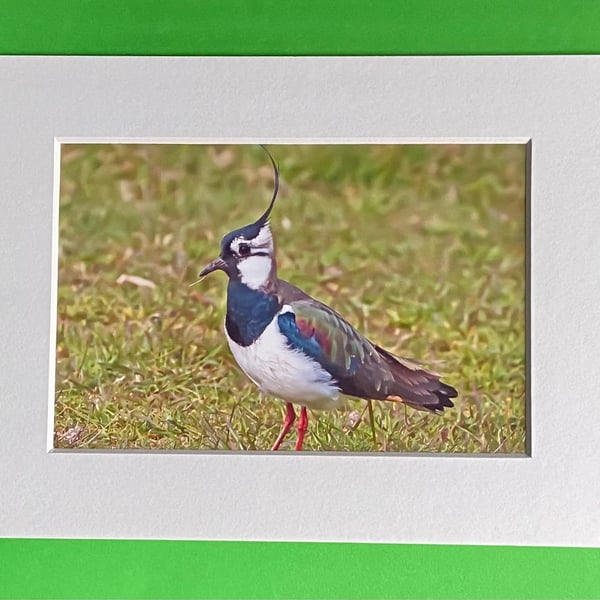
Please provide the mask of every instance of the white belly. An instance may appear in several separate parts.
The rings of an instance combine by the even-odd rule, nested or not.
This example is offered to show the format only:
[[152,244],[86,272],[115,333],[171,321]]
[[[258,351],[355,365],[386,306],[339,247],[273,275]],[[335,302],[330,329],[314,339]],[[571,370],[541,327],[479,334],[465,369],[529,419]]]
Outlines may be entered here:
[[264,394],[273,396],[288,402],[294,403],[317,409],[331,409],[338,406],[339,389],[330,374],[315,361],[306,356],[303,352],[287,347],[286,338],[280,333],[276,316],[258,339],[248,347],[241,346],[234,342],[225,331],[229,347],[237,362],[246,375],[257,385]]

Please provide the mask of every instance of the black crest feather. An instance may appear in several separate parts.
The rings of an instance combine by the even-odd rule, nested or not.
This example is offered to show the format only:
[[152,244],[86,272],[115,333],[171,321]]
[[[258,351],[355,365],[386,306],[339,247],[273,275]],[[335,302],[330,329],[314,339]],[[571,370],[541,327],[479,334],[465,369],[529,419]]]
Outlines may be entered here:
[[265,151],[269,158],[273,167],[274,175],[274,188],[272,198],[267,208],[263,214],[255,223],[261,227],[267,223],[269,219],[271,211],[274,205],[279,189],[279,170],[277,165],[273,157],[269,151],[265,146],[261,144],[261,148]]

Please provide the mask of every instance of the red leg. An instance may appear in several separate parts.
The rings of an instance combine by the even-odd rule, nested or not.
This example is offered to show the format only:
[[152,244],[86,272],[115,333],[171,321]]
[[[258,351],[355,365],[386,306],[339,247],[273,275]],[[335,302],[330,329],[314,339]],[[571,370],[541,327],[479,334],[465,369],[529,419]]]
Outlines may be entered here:
[[293,407],[292,403],[286,403],[286,414],[283,426],[274,444],[270,450],[274,451],[278,450],[282,442],[288,433],[292,426],[296,418],[296,414]]
[[302,406],[298,423],[298,435],[296,445],[296,450],[302,450],[304,437],[306,432],[308,428],[308,416],[306,407]]

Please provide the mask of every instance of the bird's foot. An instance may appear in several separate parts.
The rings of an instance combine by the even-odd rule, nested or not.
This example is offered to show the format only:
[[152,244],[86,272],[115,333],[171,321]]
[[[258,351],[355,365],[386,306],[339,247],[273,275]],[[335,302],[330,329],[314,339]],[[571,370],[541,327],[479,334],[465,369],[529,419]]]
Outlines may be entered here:
[[286,403],[286,414],[283,426],[274,444],[270,450],[274,451],[278,450],[281,444],[289,432],[296,418],[296,414],[293,407],[292,403]]
[[306,407],[302,406],[298,423],[298,435],[295,449],[298,451],[302,450],[303,446],[303,442],[305,435],[308,428],[308,416]]

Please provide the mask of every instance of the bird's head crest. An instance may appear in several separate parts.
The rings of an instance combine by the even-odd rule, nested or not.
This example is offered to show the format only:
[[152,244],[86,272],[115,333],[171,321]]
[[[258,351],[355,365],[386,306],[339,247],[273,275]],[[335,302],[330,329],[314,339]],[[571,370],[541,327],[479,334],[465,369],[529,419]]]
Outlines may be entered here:
[[274,244],[269,222],[271,212],[279,191],[279,170],[273,157],[265,146],[260,145],[267,154],[273,167],[274,177],[274,187],[272,197],[269,204],[264,212],[255,222],[226,234],[221,241],[221,255],[200,273],[200,278],[216,270],[224,270],[230,277],[246,279],[256,286],[259,280],[266,280],[275,276],[276,267],[274,256]]

